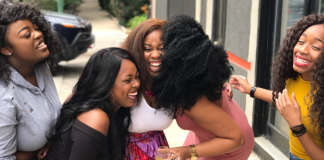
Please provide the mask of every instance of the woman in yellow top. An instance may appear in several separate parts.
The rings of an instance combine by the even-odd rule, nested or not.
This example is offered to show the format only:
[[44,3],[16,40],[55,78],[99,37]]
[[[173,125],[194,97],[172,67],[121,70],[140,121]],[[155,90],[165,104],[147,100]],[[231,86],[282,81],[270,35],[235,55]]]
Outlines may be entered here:
[[302,159],[311,160],[319,160],[324,158],[323,139],[324,141],[324,55],[323,51],[324,47],[324,15],[312,14],[303,18],[294,24],[288,32],[273,62],[271,73],[272,91],[250,85],[244,76],[233,76],[230,82],[234,88],[242,92],[276,105],[279,112],[288,123],[290,130],[289,136],[290,138],[290,159],[298,160]]

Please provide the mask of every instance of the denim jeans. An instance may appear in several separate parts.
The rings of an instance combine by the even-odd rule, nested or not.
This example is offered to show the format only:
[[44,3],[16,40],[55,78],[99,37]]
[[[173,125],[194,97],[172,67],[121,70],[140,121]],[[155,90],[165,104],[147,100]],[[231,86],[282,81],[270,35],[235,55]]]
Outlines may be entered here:
[[303,160],[294,155],[290,152],[289,155],[290,155],[289,158],[290,156],[289,160]]

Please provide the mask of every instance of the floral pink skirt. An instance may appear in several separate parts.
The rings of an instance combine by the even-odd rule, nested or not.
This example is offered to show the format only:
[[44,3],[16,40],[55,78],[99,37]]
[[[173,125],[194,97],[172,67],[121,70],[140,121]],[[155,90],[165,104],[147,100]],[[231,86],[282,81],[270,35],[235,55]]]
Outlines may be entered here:
[[156,152],[159,146],[169,146],[164,133],[163,131],[151,131],[151,132],[140,134],[130,134],[130,142],[127,148],[126,149],[126,153],[125,160],[155,160]]

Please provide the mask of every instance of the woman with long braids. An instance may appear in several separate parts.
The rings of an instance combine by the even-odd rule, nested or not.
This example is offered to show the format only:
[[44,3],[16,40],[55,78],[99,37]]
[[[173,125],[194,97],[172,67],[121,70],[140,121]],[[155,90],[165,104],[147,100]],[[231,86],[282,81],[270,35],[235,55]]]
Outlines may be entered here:
[[0,160],[15,159],[20,159],[27,160],[34,159],[39,151],[38,157],[42,158],[47,144],[53,133],[55,122],[60,113],[61,106],[51,73],[49,68],[55,67],[62,52],[61,48],[58,41],[51,31],[50,23],[48,22],[37,8],[26,4],[22,4],[17,2],[1,1],[0,4],[0,99]]
[[296,22],[289,30],[273,62],[271,73],[271,77],[272,91],[258,87],[253,87],[248,83],[247,79],[240,76],[233,76],[230,83],[237,89],[246,94],[252,93],[255,97],[268,102],[276,106],[279,112],[288,123],[289,127],[290,149],[290,159],[299,160],[303,159],[308,160],[318,160],[323,159],[324,155],[324,97],[324,55],[323,51],[324,47],[324,15],[316,14],[311,14]]
[[[162,40],[164,45],[162,58],[163,60],[158,74],[154,79],[152,90],[156,96],[155,103],[156,107],[167,112],[175,117],[180,128],[192,131],[190,135],[186,138],[185,146],[172,148],[170,150],[173,155],[168,160],[178,157],[179,160],[192,159],[210,160],[215,159],[248,159],[254,144],[252,130],[243,111],[234,101],[228,99],[228,92],[223,88],[223,84],[227,81],[232,72],[232,67],[227,59],[226,51],[220,46],[214,46],[212,42],[204,32],[200,24],[189,16],[180,14],[170,18],[163,28]],[[191,140],[187,138],[196,138]]]
[[136,104],[138,91],[140,82],[139,77],[139,72],[134,60],[130,54],[125,50],[118,48],[110,48],[100,50],[91,56],[74,88],[72,97],[64,103],[56,127],[56,133],[51,146],[44,160],[124,160],[125,150],[129,139],[128,128],[131,122],[130,107]]

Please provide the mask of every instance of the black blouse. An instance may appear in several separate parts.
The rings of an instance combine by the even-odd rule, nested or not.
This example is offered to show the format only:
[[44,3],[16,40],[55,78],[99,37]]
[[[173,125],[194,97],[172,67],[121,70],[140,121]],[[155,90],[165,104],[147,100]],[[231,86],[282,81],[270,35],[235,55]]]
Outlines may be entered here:
[[44,160],[107,160],[108,156],[107,152],[108,150],[107,137],[98,131],[90,127],[76,119],[72,126],[70,130],[61,135],[62,142],[56,139],[52,142],[52,144]]

